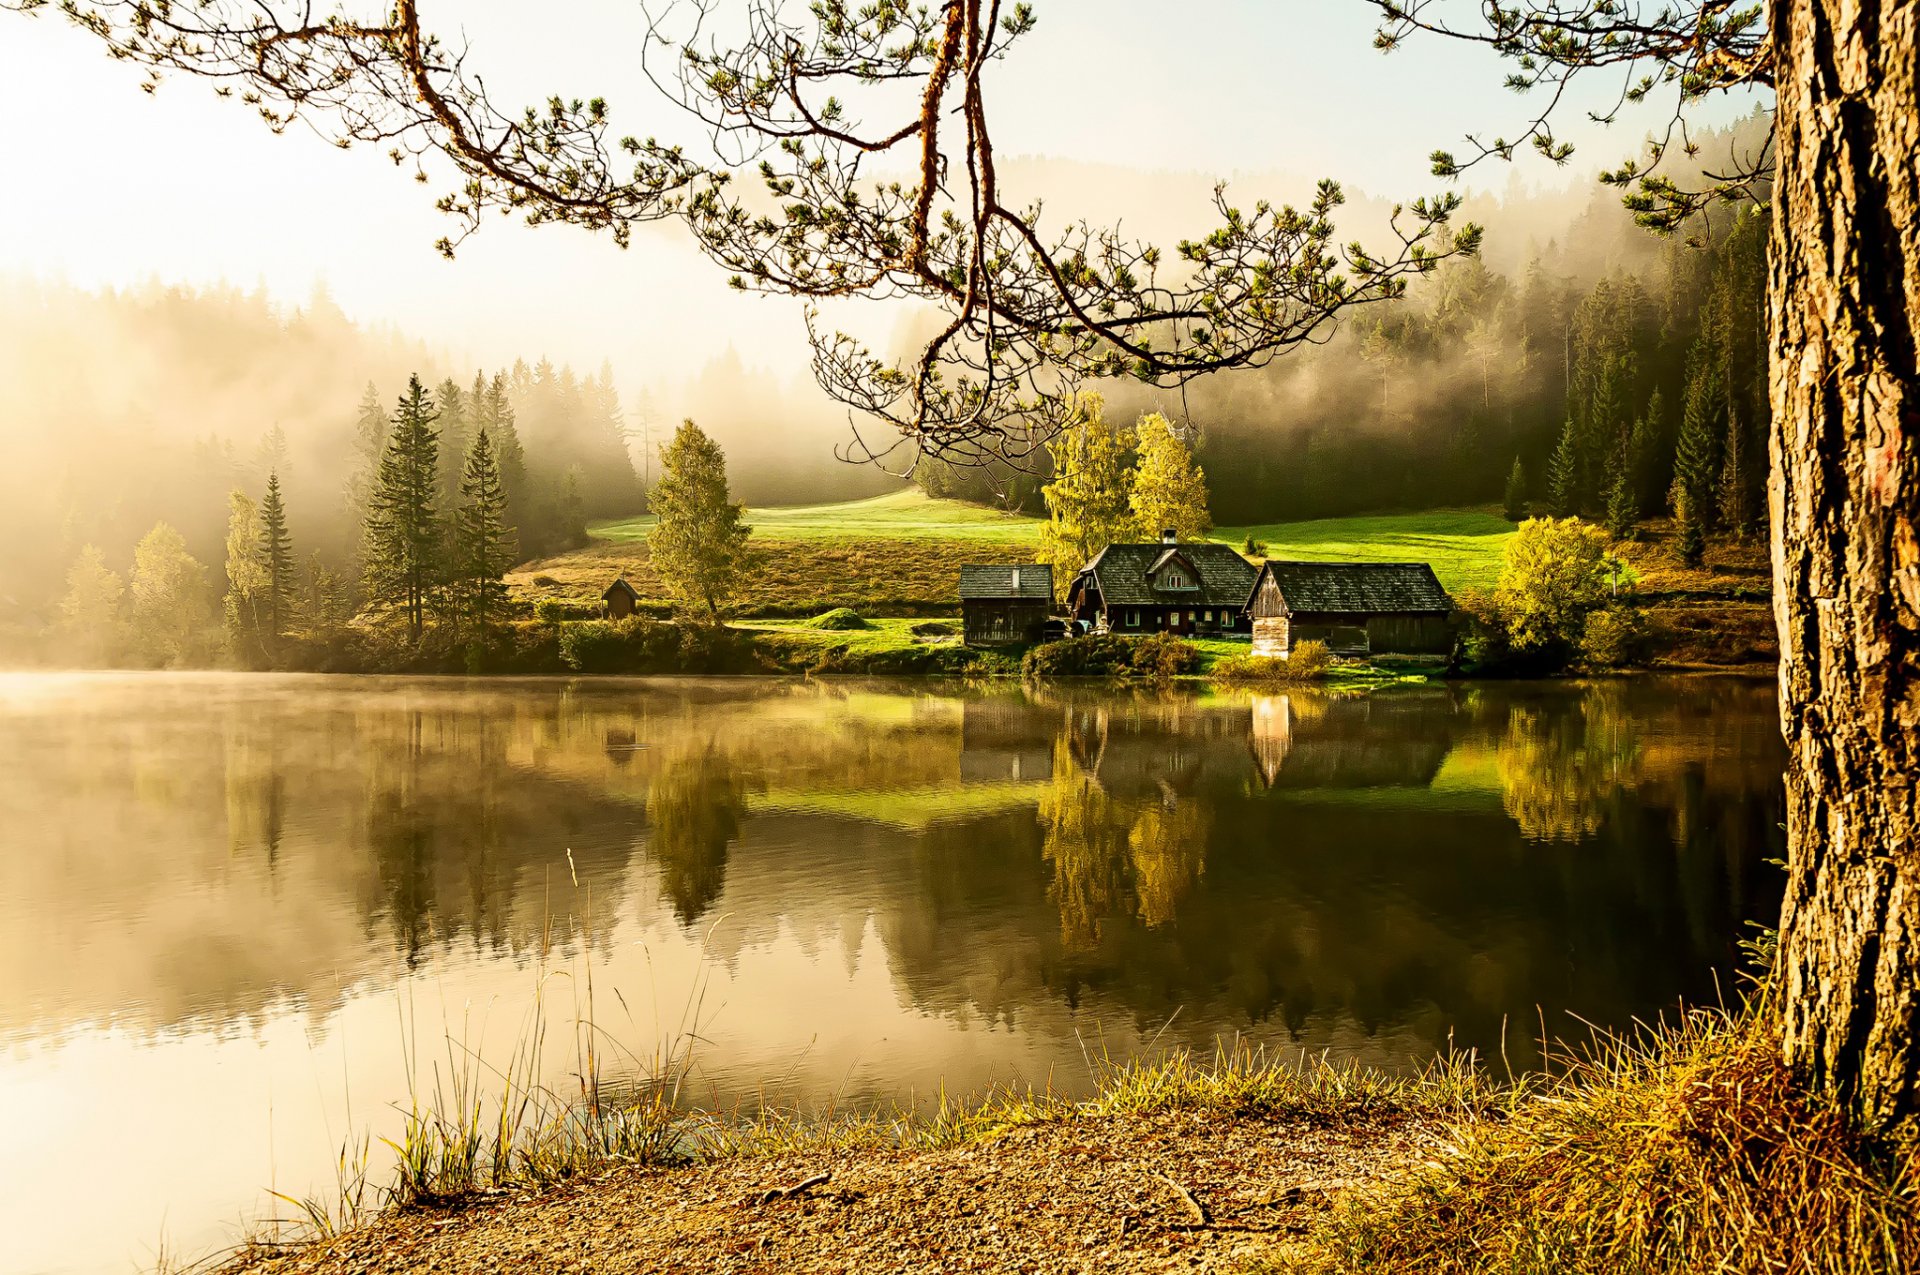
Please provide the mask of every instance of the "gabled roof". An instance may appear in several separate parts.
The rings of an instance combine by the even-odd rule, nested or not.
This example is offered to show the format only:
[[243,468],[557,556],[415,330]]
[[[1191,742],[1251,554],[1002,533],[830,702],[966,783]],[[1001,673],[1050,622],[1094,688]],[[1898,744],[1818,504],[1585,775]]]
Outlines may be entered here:
[[1288,609],[1296,613],[1361,614],[1428,613],[1449,612],[1454,604],[1427,563],[1330,563],[1269,560],[1260,571],[1262,576],[1272,576]]
[[[1253,566],[1229,546],[1211,542],[1193,542],[1172,546],[1158,543],[1110,544],[1082,569],[1080,577],[1094,577],[1106,606],[1166,605],[1239,608],[1248,601],[1257,572]],[[1163,591],[1153,588],[1149,577],[1175,551],[1192,566],[1199,579],[1199,588]]]
[[1053,595],[1052,568],[1047,564],[964,564],[961,568],[959,592],[960,599],[1029,599],[1051,601]]
[[623,577],[619,577],[611,584],[603,594],[603,600],[610,600],[618,592],[623,592],[630,598],[637,601],[639,597],[638,593]]

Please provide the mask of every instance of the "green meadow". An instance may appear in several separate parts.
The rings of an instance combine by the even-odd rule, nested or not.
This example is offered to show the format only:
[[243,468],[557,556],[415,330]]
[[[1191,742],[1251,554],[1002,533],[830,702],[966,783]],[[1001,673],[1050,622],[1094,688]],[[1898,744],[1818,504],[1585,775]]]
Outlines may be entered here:
[[[1249,536],[1267,546],[1267,556],[1307,560],[1373,562],[1428,561],[1448,589],[1492,586],[1514,526],[1494,511],[1458,509],[1220,527],[1213,538],[1240,548]],[[951,545],[955,571],[970,549],[991,550],[993,559],[1004,559],[1010,550],[1037,546],[1041,519],[987,509],[958,501],[929,498],[915,489],[863,500],[806,506],[750,508],[746,516],[761,544],[906,541]],[[653,521],[648,516],[596,524],[590,534],[606,548],[639,547]]]

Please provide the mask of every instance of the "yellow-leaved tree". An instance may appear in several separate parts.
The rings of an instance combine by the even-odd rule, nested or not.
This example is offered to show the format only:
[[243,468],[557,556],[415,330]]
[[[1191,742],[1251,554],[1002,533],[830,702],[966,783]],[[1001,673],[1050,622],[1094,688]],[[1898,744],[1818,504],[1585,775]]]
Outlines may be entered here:
[[1088,393],[1077,401],[1074,421],[1049,443],[1055,476],[1042,490],[1049,517],[1042,531],[1041,559],[1053,565],[1056,587],[1063,591],[1084,564],[1109,543],[1133,539],[1136,527],[1130,503],[1133,480],[1128,464],[1131,432],[1105,422],[1101,397]]
[[1182,541],[1203,541],[1212,530],[1205,471],[1194,462],[1190,447],[1163,414],[1156,412],[1142,416],[1135,428],[1138,456],[1130,497],[1130,507],[1137,534],[1144,539],[1156,539],[1169,529]]

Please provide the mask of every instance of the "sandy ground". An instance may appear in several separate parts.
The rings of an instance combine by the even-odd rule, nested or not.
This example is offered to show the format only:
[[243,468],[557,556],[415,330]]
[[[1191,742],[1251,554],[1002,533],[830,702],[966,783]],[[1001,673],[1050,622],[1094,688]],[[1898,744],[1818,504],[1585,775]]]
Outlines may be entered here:
[[228,1269],[253,1274],[404,1272],[1013,1272],[1230,1271],[1257,1255],[1273,1258],[1308,1228],[1336,1191],[1373,1176],[1418,1146],[1425,1126],[1418,1118],[1390,1117],[1361,1124],[1176,1111],[1142,1117],[1086,1118],[1017,1129],[963,1147],[934,1151],[839,1151],[738,1158],[679,1168],[630,1168],[532,1195],[502,1192],[447,1211],[420,1210],[388,1216],[335,1241],[277,1255],[254,1254]]

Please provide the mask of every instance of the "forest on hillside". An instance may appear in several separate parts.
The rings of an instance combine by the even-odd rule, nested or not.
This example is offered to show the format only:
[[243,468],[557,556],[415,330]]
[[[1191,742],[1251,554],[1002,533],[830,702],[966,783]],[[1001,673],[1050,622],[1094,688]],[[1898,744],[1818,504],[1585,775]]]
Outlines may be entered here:
[[[1718,211],[1685,234],[1661,241],[1634,224],[1613,189],[1594,184],[1584,207],[1570,222],[1555,222],[1519,197],[1466,209],[1488,227],[1481,256],[1449,260],[1398,300],[1354,312],[1324,345],[1303,347],[1261,369],[1214,374],[1173,393],[1123,381],[1100,384],[1113,421],[1156,410],[1195,431],[1218,523],[1248,523],[1501,501],[1519,460],[1526,498],[1544,510],[1603,518],[1623,467],[1641,518],[1668,512],[1687,412],[1696,417],[1686,469],[1714,522],[1754,520],[1764,486],[1767,421],[1764,338],[1765,210]],[[1041,511],[1038,490],[1047,473],[968,470],[923,461],[915,475],[928,492]],[[1764,138],[1765,119],[1701,136],[1702,164]],[[1719,518],[1723,485],[1738,518]]]

